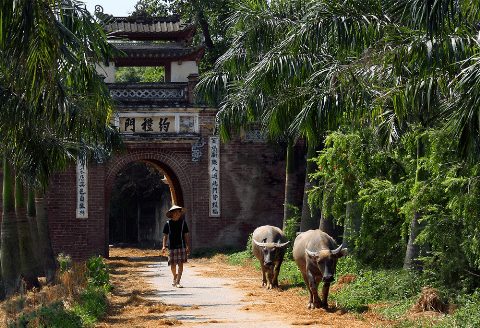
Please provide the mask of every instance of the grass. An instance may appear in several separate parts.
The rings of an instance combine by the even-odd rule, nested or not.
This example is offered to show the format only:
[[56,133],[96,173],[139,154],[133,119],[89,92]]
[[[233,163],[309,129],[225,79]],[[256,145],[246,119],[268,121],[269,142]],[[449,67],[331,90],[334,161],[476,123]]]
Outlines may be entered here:
[[26,328],[74,328],[93,327],[98,320],[105,315],[107,308],[107,302],[106,293],[111,290],[108,269],[104,262],[103,258],[95,257],[85,263],[64,265],[57,275],[58,284],[46,287],[38,292],[30,293],[28,299],[16,296],[4,302],[4,309],[10,316],[9,328],[21,327]]
[[379,270],[365,269],[349,273],[355,275],[356,279],[351,283],[346,285],[335,293],[332,293],[332,300],[334,300],[343,307],[351,311],[362,312],[368,309],[368,305],[383,302],[406,302],[416,296],[421,291],[421,287],[425,285],[425,281],[419,276],[403,270]]
[[79,299],[71,308],[66,309],[62,301],[58,301],[39,307],[33,311],[21,314],[17,320],[9,324],[9,328],[14,328],[18,327],[27,328],[74,328],[93,327],[99,318],[103,317],[107,309],[107,302],[104,289],[90,286],[80,294]]
[[[360,315],[369,309],[386,319],[394,322],[394,327],[399,328],[409,327],[466,328],[480,327],[480,289],[470,295],[458,296],[452,301],[460,307],[451,315],[440,316],[433,318],[419,316],[414,318],[409,316],[409,312],[413,305],[418,299],[423,286],[433,286],[445,291],[445,287],[437,286],[428,276],[399,269],[379,269],[366,267],[355,260],[352,255],[338,260],[336,278],[346,275],[351,275],[356,278],[348,284],[342,284],[341,288],[330,293],[330,300],[335,301],[339,307]],[[282,284],[288,286],[300,286],[305,288],[305,284],[298,268],[292,259],[287,259],[282,264],[279,279]],[[249,263],[260,271],[259,261],[253,259],[251,251],[247,250],[227,255],[228,263],[234,265],[244,265]]]
[[79,302],[73,306],[72,310],[77,316],[81,318],[82,323],[84,327],[89,327],[94,325],[98,320],[104,316],[107,310],[107,301],[104,289],[92,287],[88,287],[80,296]]
[[210,258],[220,253],[223,254],[227,255],[234,254],[241,251],[237,248],[230,247],[226,247],[226,248],[219,249],[213,248],[204,248],[194,249],[193,253],[192,254],[192,258]]
[[81,328],[83,327],[81,319],[73,313],[65,309],[63,303],[59,301],[60,302],[55,302],[45,306],[42,306],[34,311],[26,314],[22,314],[16,321],[8,325],[9,328],[25,327],[26,328]]
[[[228,263],[232,265],[243,265],[252,260],[253,258],[250,251],[246,250],[247,251],[242,251],[234,253],[228,255]],[[258,266],[257,269],[260,269],[260,266]]]
[[447,318],[437,325],[437,327],[442,328],[469,328],[480,327],[480,289],[477,289],[473,294],[469,295],[463,295],[459,296],[457,301],[459,306],[459,308],[455,311],[453,315],[447,317]]

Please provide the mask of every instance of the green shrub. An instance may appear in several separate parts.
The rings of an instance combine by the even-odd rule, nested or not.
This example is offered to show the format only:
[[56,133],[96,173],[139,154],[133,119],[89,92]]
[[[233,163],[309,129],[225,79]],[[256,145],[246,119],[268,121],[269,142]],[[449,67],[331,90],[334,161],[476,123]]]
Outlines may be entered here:
[[352,274],[356,275],[361,269],[361,266],[357,260],[352,256],[347,256],[339,259],[337,263],[336,272],[336,276],[339,277],[346,274]]
[[347,309],[359,312],[365,311],[368,305],[386,301],[391,302],[401,302],[412,299],[420,292],[422,287],[430,283],[426,278],[419,274],[403,270],[374,270],[366,268],[362,268],[351,256],[340,260],[337,267],[337,278],[345,274],[352,274],[356,277],[354,281],[332,294],[332,299],[336,301],[341,306]]
[[251,251],[247,250],[246,250],[244,251],[243,251],[231,254],[228,255],[228,263],[234,265],[244,265],[247,261],[252,259]]
[[248,238],[247,241],[246,246],[246,250],[251,258],[252,256],[253,258],[253,247],[252,245],[253,233],[250,233]]
[[296,235],[299,230],[299,227],[301,219],[301,213],[299,208],[291,205],[287,205],[292,213],[291,217],[287,218],[285,226],[284,232],[286,239],[290,241],[286,248],[285,259],[293,259],[292,255],[293,245]]
[[72,260],[70,255],[67,255],[63,253],[59,253],[57,256],[57,261],[59,265],[59,270],[61,274],[70,270],[72,266]]
[[96,256],[90,258],[86,263],[87,273],[87,277],[89,285],[104,288],[105,291],[110,291],[112,287],[110,284],[108,267],[104,260],[101,256]]
[[283,285],[298,286],[303,284],[303,278],[296,264],[293,260],[286,259],[282,264],[281,269],[279,275],[279,280]]
[[66,310],[65,309],[62,302],[58,302],[45,306],[44,306],[33,312],[26,314],[20,316],[16,322],[9,324],[8,328],[82,328],[82,322],[79,316]]
[[81,318],[82,323],[86,326],[93,326],[98,320],[104,316],[107,310],[107,300],[104,289],[101,287],[93,287],[89,286],[80,296],[80,300],[73,308],[73,312]]
[[390,320],[397,320],[404,319],[405,313],[412,307],[416,300],[416,297],[410,298],[394,302],[388,302],[385,307],[382,307],[374,311],[382,315],[385,319]]
[[453,315],[449,317],[437,325],[437,327],[446,328],[469,328],[480,327],[480,289],[478,289],[471,295],[459,296],[458,302],[459,308],[455,311]]

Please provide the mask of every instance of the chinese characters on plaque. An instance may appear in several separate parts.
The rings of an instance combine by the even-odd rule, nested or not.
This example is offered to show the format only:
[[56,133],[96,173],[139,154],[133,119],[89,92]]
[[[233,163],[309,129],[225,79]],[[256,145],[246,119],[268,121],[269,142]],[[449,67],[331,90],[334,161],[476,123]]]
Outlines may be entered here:
[[175,116],[158,116],[156,117],[121,117],[120,119],[119,126],[120,132],[133,133],[144,133],[149,132],[164,133],[175,132]]
[[76,218],[88,218],[88,172],[86,160],[85,156],[77,157],[77,170],[76,174],[77,184],[77,203]]
[[209,166],[210,188],[210,217],[220,217],[220,171],[219,173],[220,165],[220,144],[219,137],[209,137]]
[[122,133],[196,133],[196,117],[194,116],[177,115],[173,113],[172,114],[163,116],[151,116],[119,117],[118,124],[117,126]]

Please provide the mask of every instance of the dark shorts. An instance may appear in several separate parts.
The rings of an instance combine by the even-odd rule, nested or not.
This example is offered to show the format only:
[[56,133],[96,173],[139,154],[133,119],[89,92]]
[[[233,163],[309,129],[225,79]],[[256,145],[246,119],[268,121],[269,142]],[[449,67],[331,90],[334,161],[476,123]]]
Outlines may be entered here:
[[169,250],[168,265],[175,264],[183,263],[187,262],[187,255],[186,250],[185,248],[182,248],[178,249],[171,249]]

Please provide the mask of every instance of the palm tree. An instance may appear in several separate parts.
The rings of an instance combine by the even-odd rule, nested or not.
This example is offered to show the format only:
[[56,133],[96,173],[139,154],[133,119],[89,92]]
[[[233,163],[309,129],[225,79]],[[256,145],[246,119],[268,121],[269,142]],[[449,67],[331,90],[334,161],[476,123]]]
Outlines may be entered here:
[[[253,121],[260,121],[267,132],[274,140],[283,137],[291,141],[305,137],[311,153],[321,144],[322,135],[329,129],[336,129],[340,123],[348,118],[347,113],[363,107],[369,93],[361,94],[362,86],[351,87],[356,81],[355,72],[360,64],[354,59],[381,36],[381,28],[386,25],[379,6],[373,1],[352,1],[350,7],[342,7],[343,1],[273,1],[269,4],[264,1],[244,1],[239,4],[236,12],[229,20],[233,40],[230,49],[217,61],[215,69],[201,78],[198,89],[206,98],[220,103],[219,119],[221,123],[220,134],[228,139],[230,132]],[[311,228],[309,211],[304,209],[301,227]],[[289,163],[287,154],[286,195],[290,194]],[[289,216],[285,210],[284,221]],[[306,180],[306,191],[308,191],[308,180]],[[286,207],[289,202],[287,196],[285,202]]]
[[25,196],[24,183],[17,174],[15,185],[15,212],[18,234],[18,241],[20,265],[20,272],[27,288],[29,289],[40,286],[36,272],[37,266],[36,258],[33,250],[35,246],[32,242],[33,238],[31,234],[31,229],[27,217],[27,210]]
[[[219,132],[223,139],[227,140],[231,138],[231,134],[239,131],[241,127],[247,127],[251,123],[260,121],[269,138],[275,140],[282,140],[287,144],[286,151],[286,173],[284,211],[284,227],[287,218],[291,216],[291,209],[293,194],[294,155],[293,148],[295,138],[286,131],[289,124],[287,114],[293,110],[288,104],[278,111],[267,112],[267,103],[272,101],[272,90],[252,89],[245,81],[249,71],[255,67],[257,61],[283,37],[284,31],[288,30],[289,18],[282,18],[282,14],[288,14],[285,7],[269,5],[264,1],[246,1],[239,4],[237,10],[228,21],[231,31],[233,40],[229,49],[219,58],[213,71],[206,74],[196,88],[207,101],[219,101],[220,107],[218,118],[221,123]],[[253,97],[251,92],[260,91]],[[286,30],[278,29],[279,25],[283,26]]]
[[[20,199],[21,181],[29,181],[42,195],[52,172],[65,166],[78,150],[84,148],[109,150],[108,145],[102,146],[110,140],[111,134],[108,126],[111,112],[111,105],[107,88],[95,70],[94,64],[105,60],[110,51],[103,28],[88,12],[82,2],[71,0],[42,0],[38,1],[19,0],[0,4],[0,47],[2,54],[0,61],[0,118],[1,148],[5,154],[15,150],[14,155],[5,162],[4,173],[9,170],[10,165],[14,165],[18,189],[17,200],[19,217],[24,217],[24,201]],[[42,254],[51,267],[54,263],[48,236],[48,229],[45,218],[45,208],[41,201],[44,197],[38,197],[37,213],[40,248],[48,252]],[[24,275],[34,270],[27,265],[35,256],[23,246],[22,260]],[[8,249],[7,245],[18,244],[7,229],[2,230],[2,253]],[[18,258],[2,257],[2,270],[7,273],[3,268],[18,266]],[[14,278],[4,279],[7,292],[15,291]],[[54,277],[50,268],[47,272],[48,278]],[[4,214],[12,212],[9,206],[6,212],[4,204]],[[8,191],[11,181],[4,184]],[[26,233],[27,229],[21,228],[22,233]],[[10,197],[8,192],[3,197]]]
[[[353,130],[369,124],[388,131],[387,140],[394,144],[402,134],[413,126],[418,127],[416,190],[429,178],[422,174],[422,134],[426,129],[446,124],[466,147],[478,155],[479,107],[479,47],[476,39],[480,10],[479,2],[442,0],[436,1],[402,0],[302,1],[241,1],[229,21],[232,41],[229,50],[218,60],[214,69],[202,78],[198,89],[206,98],[219,104],[220,133],[223,137],[252,121],[259,121],[271,137],[287,136],[292,140],[303,136],[311,147],[322,145],[322,136],[329,130],[335,130],[341,125]],[[422,212],[419,208],[411,222],[411,233],[405,262],[407,268],[418,255],[413,252]],[[349,205],[354,206],[357,195],[352,195]]]
[[[451,103],[459,104],[459,97],[456,77],[461,71],[461,63],[470,58],[478,47],[472,38],[476,33],[476,26],[479,20],[479,4],[468,1],[444,1],[428,2],[408,0],[404,1],[385,1],[385,7],[392,20],[392,29],[383,40],[384,51],[382,55],[382,65],[391,71],[381,74],[387,83],[379,98],[382,102],[383,112],[391,114],[388,121],[410,126],[418,126],[416,169],[414,190],[420,190],[428,178],[423,167],[424,148],[423,133],[429,128],[445,124],[444,117],[448,126],[455,125],[464,137],[467,126],[473,127],[462,111],[475,101],[470,97],[463,97],[461,101],[467,100],[465,105],[454,108]],[[416,241],[423,229],[422,211],[420,207],[414,214],[411,220],[410,233],[404,264],[405,269],[419,268],[418,258],[421,248]],[[398,137],[401,130],[398,125],[392,123],[393,133]],[[476,107],[472,106],[468,110],[469,114]],[[439,108],[445,108],[443,113]]]
[[18,236],[15,221],[14,192],[14,176],[11,165],[9,165],[5,157],[3,163],[3,208],[1,230],[1,251],[0,249],[2,265],[1,269],[2,281],[5,287],[0,286],[0,294],[3,296],[13,294],[18,287],[19,283],[18,260],[19,253],[18,242]]

